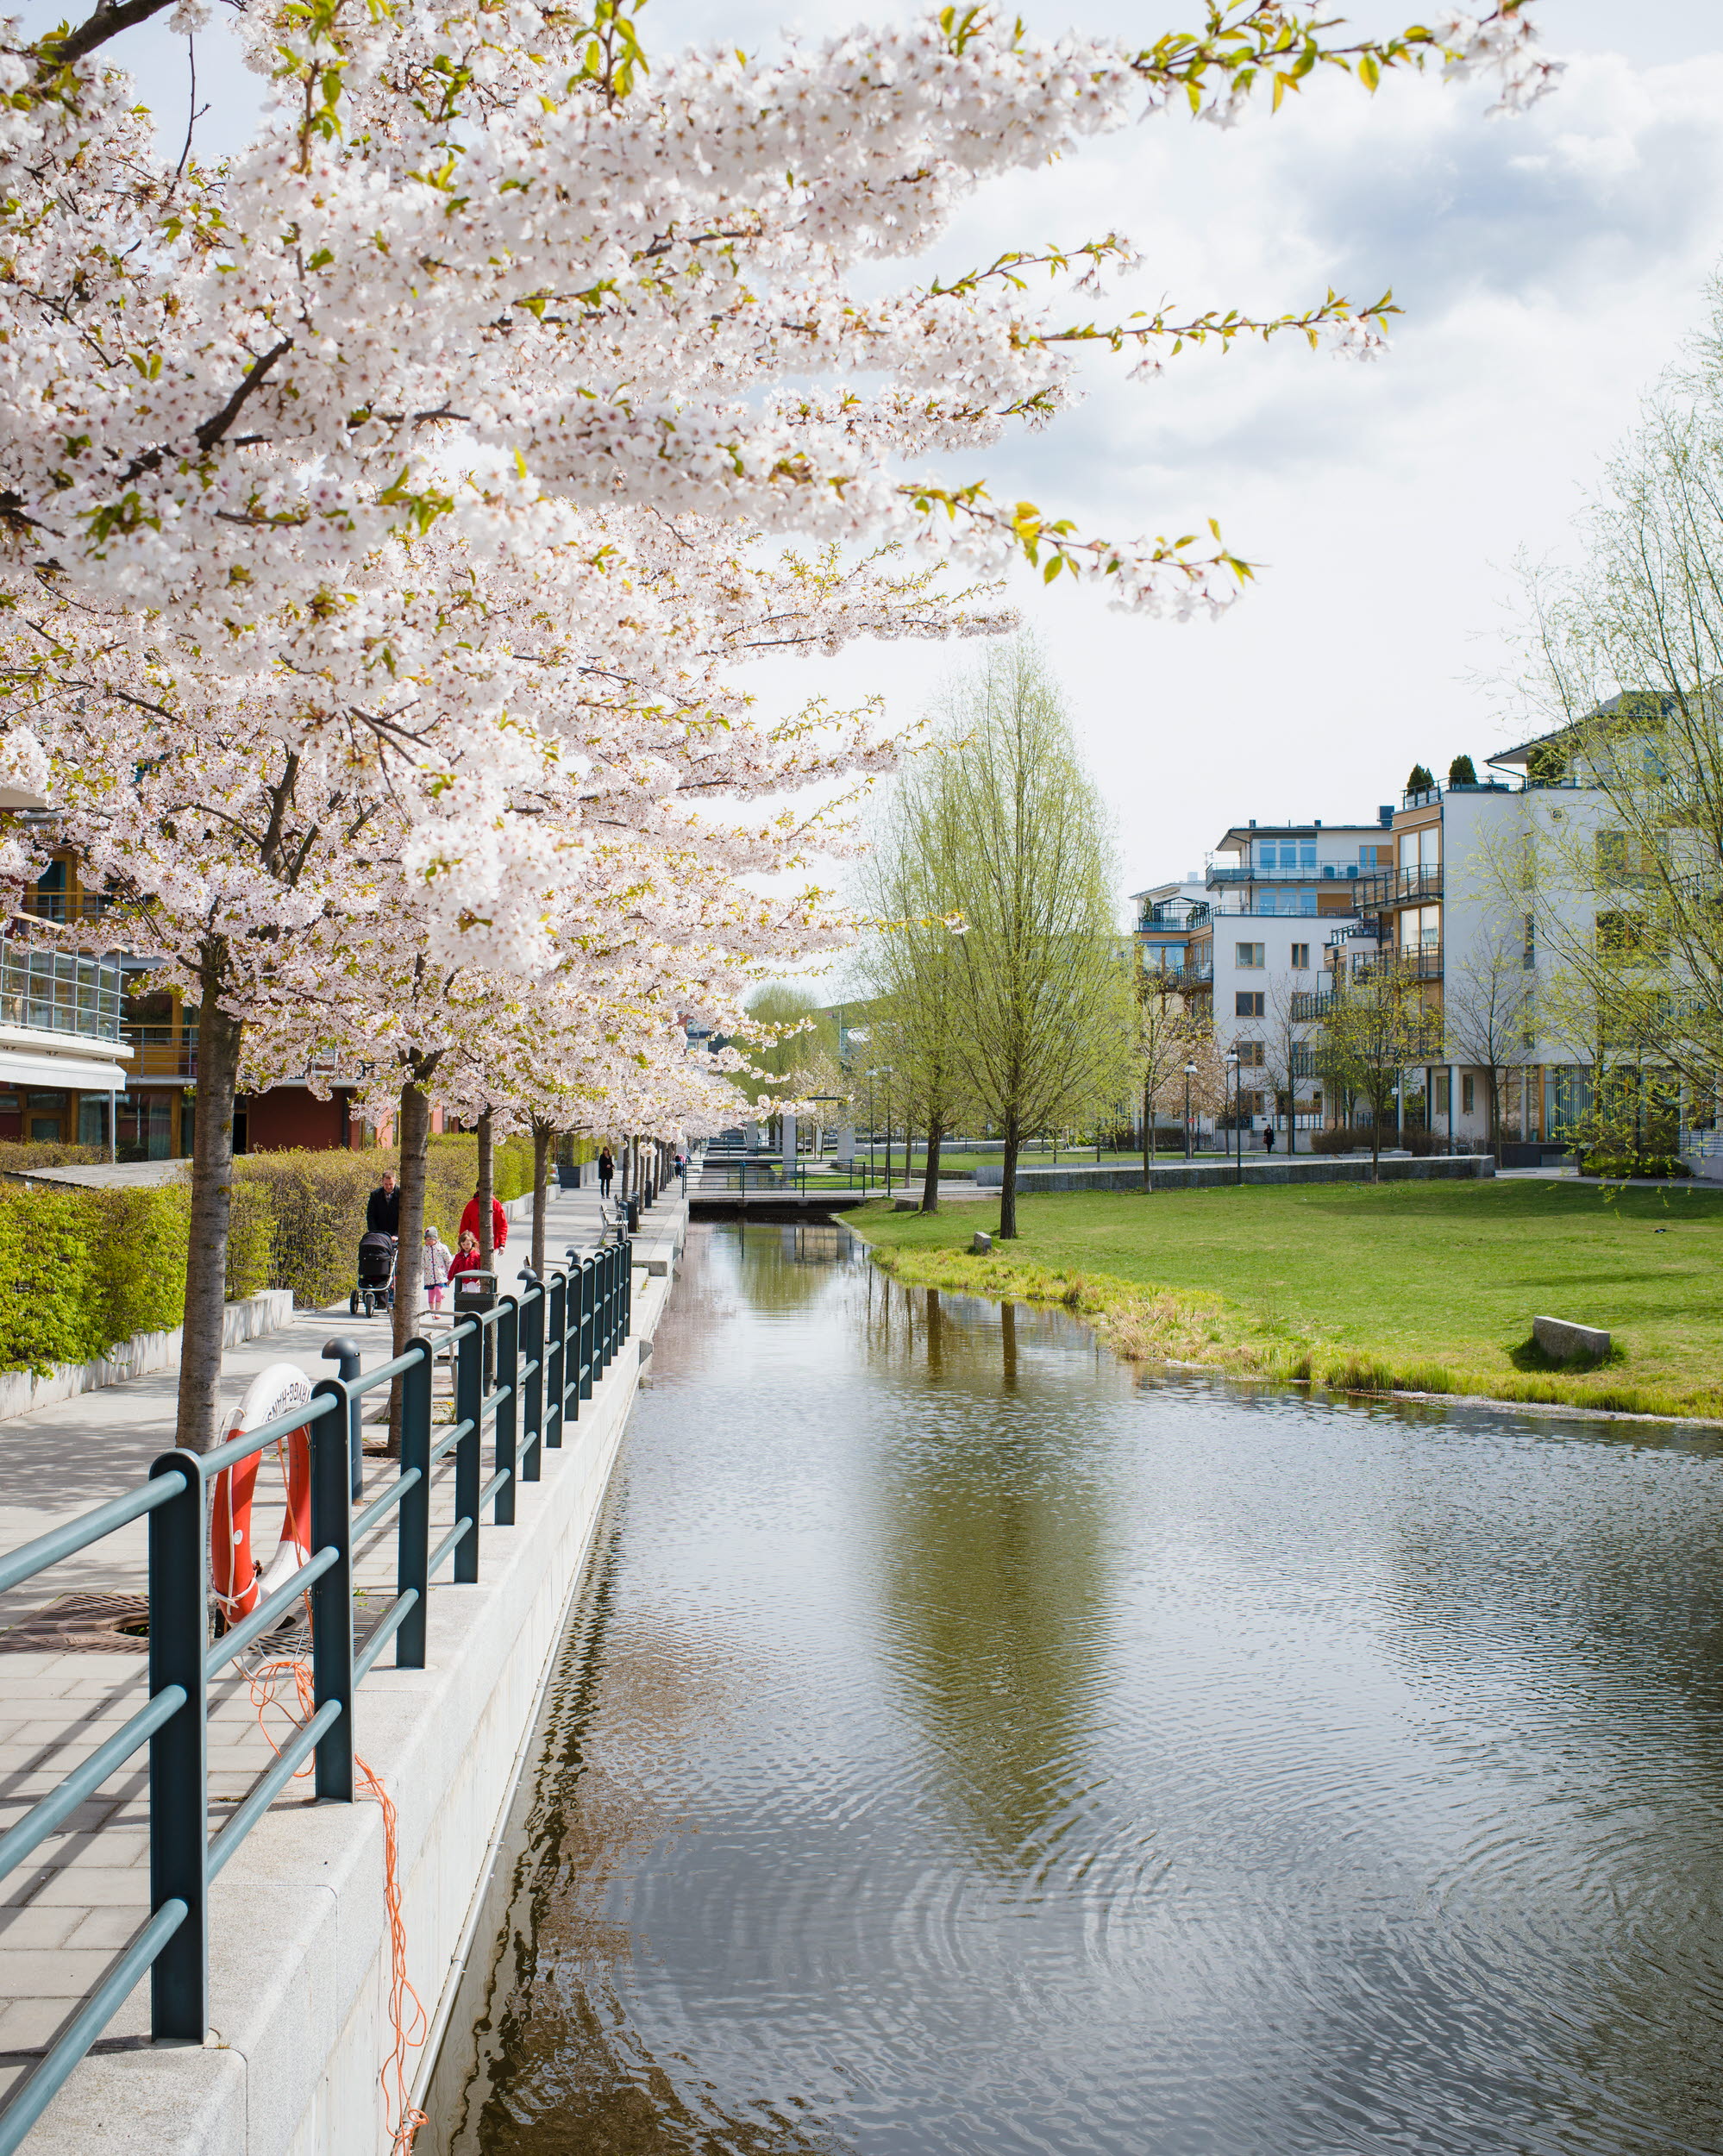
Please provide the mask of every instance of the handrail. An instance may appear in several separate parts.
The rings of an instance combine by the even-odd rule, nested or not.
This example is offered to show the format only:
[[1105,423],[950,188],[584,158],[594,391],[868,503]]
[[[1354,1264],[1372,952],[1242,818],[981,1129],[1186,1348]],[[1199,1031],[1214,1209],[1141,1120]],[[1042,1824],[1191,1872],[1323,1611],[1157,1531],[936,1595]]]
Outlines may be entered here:
[[[483,1510],[494,1502],[494,1526],[511,1525],[518,1484],[539,1479],[542,1454],[579,1437],[580,1408],[631,1330],[632,1244],[625,1238],[500,1299],[493,1311],[467,1313],[436,1343],[417,1337],[403,1353],[351,1380],[323,1379],[310,1400],[201,1455],[179,1449],[157,1459],[147,1482],[0,1557],[0,1592],[16,1587],[142,1517],[149,1525],[149,1697],[141,1709],[0,1837],[0,1877],[18,1865],[107,1779],[148,1746],[152,1913],[44,2057],[0,2109],[0,2156],[11,2156],[143,1974],[151,1976],[151,2035],[158,2040],[201,2041],[207,2025],[208,1888],[297,1769],[314,1756],[319,1798],[352,1801],[354,1692],[392,1641],[398,1668],[425,1667],[427,1601],[431,1576],[454,1554],[455,1585],[478,1580]],[[313,1556],[247,1617],[212,1642],[208,1635],[208,1489],[216,1475],[301,1428],[310,1432]],[[207,1833],[207,1720],[210,1683],[306,1600],[311,1607],[312,1711],[213,1837]],[[401,1471],[379,1492],[356,1504],[350,1483],[349,1443],[360,1397],[398,1379],[401,1388]],[[397,1513],[397,1595],[355,1652],[352,1571],[354,1541]],[[448,1349],[454,1359],[457,1420],[432,1442],[432,1376],[436,1356]],[[456,1520],[432,1549],[429,1505],[434,1468],[453,1452]],[[479,1453],[490,1427],[494,1471],[486,1479]]]

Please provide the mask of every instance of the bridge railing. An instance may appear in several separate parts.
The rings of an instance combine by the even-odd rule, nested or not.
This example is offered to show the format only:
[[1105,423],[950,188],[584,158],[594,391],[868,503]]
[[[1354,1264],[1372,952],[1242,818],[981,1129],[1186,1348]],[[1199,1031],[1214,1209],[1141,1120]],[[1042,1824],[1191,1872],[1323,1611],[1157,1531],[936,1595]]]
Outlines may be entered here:
[[[148,1699],[141,1709],[0,1837],[0,1878],[13,1871],[138,1752],[148,1745],[149,1914],[0,2112],[0,2156],[11,2156],[139,1981],[149,1974],[153,2040],[203,2044],[207,2032],[210,1886],[291,1777],[310,1758],[319,1800],[354,1800],[354,1693],[392,1639],[397,1669],[425,1667],[429,1583],[452,1557],[454,1584],[478,1582],[485,1507],[494,1527],[514,1524],[517,1483],[540,1480],[544,1448],[557,1449],[630,1331],[632,1250],[623,1240],[461,1319],[435,1343],[419,1337],[399,1356],[357,1377],[320,1380],[309,1400],[204,1455],[179,1448],[160,1456],[145,1483],[0,1558],[0,1591],[16,1588],[142,1517],[148,1521]],[[208,1489],[216,1476],[302,1428],[310,1430],[311,1557],[247,1619],[211,1637]],[[212,1838],[209,1833],[207,1731],[210,1681],[305,1604],[310,1611],[312,1711]],[[361,1641],[355,1638],[352,1573],[355,1542],[396,1514],[396,1595]],[[378,1495],[357,1502],[364,1395],[398,1380],[399,1470]],[[454,1521],[431,1547],[431,1488],[452,1454]],[[434,1365],[438,1353],[454,1356],[454,1420],[446,1428],[434,1422]]]

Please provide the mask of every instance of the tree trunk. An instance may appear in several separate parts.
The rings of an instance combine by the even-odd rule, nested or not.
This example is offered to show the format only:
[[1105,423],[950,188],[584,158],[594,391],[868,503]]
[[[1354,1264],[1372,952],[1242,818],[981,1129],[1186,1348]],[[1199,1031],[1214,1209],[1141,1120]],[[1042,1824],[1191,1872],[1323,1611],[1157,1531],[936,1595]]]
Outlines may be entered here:
[[1000,1240],[1014,1239],[1018,1237],[1016,1177],[1020,1142],[1020,1135],[1015,1113],[1007,1116],[1005,1125],[999,1225],[998,1233]]
[[545,1272],[545,1250],[548,1169],[554,1132],[551,1125],[536,1117],[532,1127],[534,1144],[534,1181],[530,1263],[534,1273],[542,1281]]
[[493,1269],[495,1251],[493,1213],[494,1169],[493,1111],[487,1106],[478,1119],[477,1210],[481,1269],[488,1271]]
[[1155,1156],[1151,1086],[1150,1074],[1145,1070],[1143,1092],[1143,1186],[1145,1195],[1152,1190],[1151,1171]]
[[217,1439],[233,1162],[233,1118],[242,1031],[242,1022],[222,1009],[218,999],[226,975],[225,947],[211,942],[202,953],[197,1058],[185,1300],[180,1357],[175,1445],[200,1453],[213,1450]]
[[938,1116],[930,1113],[921,1209],[924,1214],[937,1214],[938,1211],[938,1188],[943,1125]]
[[[429,1074],[429,1064],[414,1056],[399,1095],[398,1121],[399,1155],[398,1250],[392,1334],[392,1353],[398,1357],[418,1332],[424,1287],[423,1232],[426,1210],[430,1101],[422,1082]],[[392,1382],[388,1448],[391,1457],[399,1456],[401,1439],[401,1385],[398,1378]]]
[[1380,1182],[1380,1144],[1382,1125],[1382,1112],[1379,1106],[1373,1106],[1372,1136],[1372,1182]]

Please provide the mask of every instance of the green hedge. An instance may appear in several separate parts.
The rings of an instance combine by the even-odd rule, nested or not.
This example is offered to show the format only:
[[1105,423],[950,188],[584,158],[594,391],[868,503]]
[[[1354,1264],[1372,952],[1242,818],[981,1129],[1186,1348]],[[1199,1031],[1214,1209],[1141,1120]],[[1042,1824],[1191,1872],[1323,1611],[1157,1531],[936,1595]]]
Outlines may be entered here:
[[[291,1288],[298,1307],[318,1307],[347,1294],[354,1285],[368,1195],[386,1168],[398,1173],[398,1150],[374,1147],[362,1151],[294,1150],[246,1156],[239,1163],[238,1190],[266,1189],[273,1222],[272,1250],[267,1285]],[[472,1133],[432,1137],[429,1144],[426,1219],[454,1248],[460,1216],[477,1184],[477,1138]],[[531,1192],[533,1153],[530,1138],[498,1140],[493,1151],[496,1195],[504,1202]]]
[[184,1307],[189,1194],[183,1184],[151,1188],[112,1190],[0,1190],[0,1369],[43,1371],[53,1363],[95,1360],[137,1332],[170,1329],[180,1322]]
[[[143,1188],[95,1189],[0,1188],[0,1370],[27,1369],[41,1373],[54,1363],[94,1360],[139,1332],[171,1329],[183,1318],[189,1216],[189,1188],[178,1182]],[[291,1288],[297,1307],[318,1307],[346,1295],[354,1282],[367,1198],[385,1167],[398,1169],[398,1156],[388,1148],[360,1151],[296,1151],[246,1156],[235,1164],[226,1294],[235,1300],[269,1287]],[[470,1134],[433,1138],[429,1146],[427,1217],[453,1247],[459,1218],[477,1182],[477,1140]],[[504,1202],[531,1191],[532,1146],[529,1138],[498,1141],[495,1150],[495,1186]]]

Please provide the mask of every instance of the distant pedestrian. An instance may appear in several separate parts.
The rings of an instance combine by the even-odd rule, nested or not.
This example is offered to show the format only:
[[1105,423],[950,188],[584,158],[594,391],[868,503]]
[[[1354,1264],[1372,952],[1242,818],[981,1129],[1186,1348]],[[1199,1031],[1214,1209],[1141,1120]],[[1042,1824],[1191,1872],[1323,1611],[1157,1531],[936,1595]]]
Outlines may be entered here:
[[442,1241],[439,1230],[433,1225],[424,1229],[423,1273],[429,1306],[433,1311],[442,1312],[446,1290],[452,1275],[454,1256]]
[[1262,1142],[1264,1151],[1271,1154],[1275,1149],[1276,1133],[1275,1123],[1271,1118],[1265,1120]]
[[608,1145],[601,1150],[598,1163],[598,1178],[601,1198],[608,1198],[611,1191],[616,1164]]
[[675,1171],[680,1180],[682,1191],[685,1195],[686,1192],[688,1162],[686,1151],[679,1149],[675,1156]]
[[367,1232],[378,1232],[394,1237],[398,1234],[400,1197],[393,1172],[386,1169],[383,1172],[379,1187],[370,1193],[367,1208]]
[[[492,1200],[492,1252],[502,1250],[506,1244],[508,1223],[506,1213],[500,1201],[493,1196]],[[470,1232],[473,1237],[475,1248],[479,1247],[479,1194],[476,1191],[463,1210],[459,1225],[461,1235]]]

